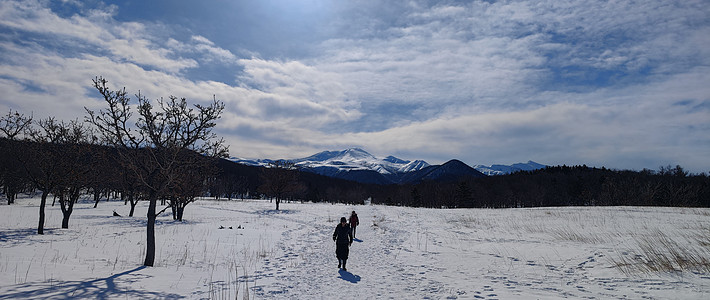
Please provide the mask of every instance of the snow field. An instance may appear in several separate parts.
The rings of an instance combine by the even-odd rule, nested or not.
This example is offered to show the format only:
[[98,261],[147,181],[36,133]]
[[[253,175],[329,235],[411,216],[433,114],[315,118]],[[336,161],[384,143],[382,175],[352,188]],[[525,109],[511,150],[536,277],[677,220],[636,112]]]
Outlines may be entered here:
[[[625,207],[581,207],[518,209],[432,209],[378,206],[357,206],[304,203],[282,203],[280,212],[268,201],[223,201],[201,200],[186,207],[184,222],[173,221],[169,215],[161,215],[156,224],[156,267],[141,267],[145,252],[145,203],[139,204],[135,217],[112,217],[113,210],[125,216],[130,208],[119,201],[101,202],[96,210],[90,202],[78,202],[69,229],[60,229],[61,213],[58,207],[47,207],[46,235],[36,235],[39,198],[20,198],[15,205],[0,207],[0,299],[32,298],[175,299],[331,299],[343,297],[377,299],[703,299],[710,298],[710,209]],[[353,209],[361,217],[355,240],[351,248],[347,272],[338,270],[332,233],[340,217],[348,216]]]

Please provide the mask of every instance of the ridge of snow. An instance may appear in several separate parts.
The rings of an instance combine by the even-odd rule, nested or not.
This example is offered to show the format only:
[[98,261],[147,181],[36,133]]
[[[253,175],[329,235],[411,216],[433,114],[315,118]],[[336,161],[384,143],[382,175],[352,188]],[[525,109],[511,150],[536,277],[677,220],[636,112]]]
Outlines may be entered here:
[[[361,148],[350,148],[340,151],[323,151],[304,158],[288,160],[300,167],[313,169],[320,168],[333,168],[338,171],[359,171],[368,170],[375,171],[381,174],[392,174],[414,172],[430,166],[426,161],[420,160],[411,161],[398,158],[390,155],[382,159],[376,157]],[[490,166],[482,165],[475,165],[471,167],[488,176],[509,174],[520,171],[530,171],[545,168],[546,166],[530,160],[526,163],[517,163],[510,165],[495,164]],[[246,159],[233,157],[229,160],[247,165],[254,166],[267,166],[275,160],[270,159]]]
[[429,166],[430,166],[428,163],[422,160],[416,160],[407,163],[399,169],[399,172],[410,172],[420,170]]
[[[304,158],[295,159],[289,160],[298,166],[304,168],[324,168],[322,167],[334,168],[339,171],[370,170],[383,174],[391,174],[416,171],[430,165],[422,160],[410,161],[391,156],[381,159],[374,156],[362,149],[358,148],[350,148],[340,151],[323,151]],[[232,157],[231,160],[243,164],[255,166],[264,166],[273,161],[269,159],[259,159],[253,160],[237,158]]]

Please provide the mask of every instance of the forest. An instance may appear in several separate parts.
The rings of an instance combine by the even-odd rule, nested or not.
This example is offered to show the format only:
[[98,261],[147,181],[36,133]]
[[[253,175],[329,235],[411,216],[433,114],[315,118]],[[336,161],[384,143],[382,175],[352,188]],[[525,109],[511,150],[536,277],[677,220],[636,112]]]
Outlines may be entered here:
[[417,206],[435,208],[443,207],[492,208],[544,207],[559,206],[663,206],[710,207],[710,178],[705,174],[688,174],[681,166],[671,167],[661,167],[659,171],[647,170],[637,171],[594,168],[583,166],[558,166],[532,171],[522,171],[511,174],[481,178],[464,178],[451,182],[427,182],[410,186],[394,186],[383,189],[376,197],[379,203],[395,205]]

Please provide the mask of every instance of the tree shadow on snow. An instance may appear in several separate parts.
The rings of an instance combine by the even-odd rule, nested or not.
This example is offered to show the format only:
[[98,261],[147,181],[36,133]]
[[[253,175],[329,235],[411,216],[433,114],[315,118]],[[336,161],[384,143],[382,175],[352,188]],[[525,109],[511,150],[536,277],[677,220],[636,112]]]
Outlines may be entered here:
[[339,275],[341,276],[337,277],[352,283],[358,283],[361,279],[362,278],[358,275],[353,274],[347,271],[341,269],[340,271],[339,269]]
[[58,231],[56,228],[44,228],[44,235],[37,234],[37,228],[26,228],[22,229],[16,229],[4,230],[0,231],[0,244],[7,244],[11,246],[16,246],[25,243],[47,243],[50,241],[41,239],[45,236],[51,235]]
[[271,209],[269,210],[262,210],[255,212],[259,215],[266,215],[285,214],[293,214],[297,212],[298,211],[292,210],[279,210]]
[[157,292],[135,289],[131,286],[138,281],[152,276],[141,274],[133,274],[145,268],[145,266],[141,266],[134,269],[115,274],[105,278],[83,281],[75,281],[33,282],[15,285],[5,290],[4,294],[0,295],[0,299],[18,299],[16,298],[28,299],[106,299],[118,297],[132,299],[170,299],[185,298],[179,294]]

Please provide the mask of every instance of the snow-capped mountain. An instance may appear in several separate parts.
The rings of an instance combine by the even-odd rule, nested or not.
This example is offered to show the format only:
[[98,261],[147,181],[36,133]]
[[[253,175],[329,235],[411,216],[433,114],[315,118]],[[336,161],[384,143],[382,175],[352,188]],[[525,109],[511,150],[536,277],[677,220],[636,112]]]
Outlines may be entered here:
[[[478,165],[471,167],[457,160],[452,160],[441,165],[431,165],[422,160],[406,160],[391,156],[381,159],[374,156],[362,149],[356,148],[351,148],[340,151],[325,151],[303,158],[289,160],[302,170],[322,175],[365,183],[384,184],[401,183],[415,183],[430,180],[453,180],[463,176],[478,177],[507,174],[523,170],[533,170],[547,167],[532,161],[510,165],[496,165],[488,166]],[[253,160],[234,158],[230,159],[238,163],[254,166],[266,166],[276,161],[271,159],[261,159]]]
[[[408,161],[392,156],[380,159],[363,150],[358,148],[351,148],[341,151],[324,151],[305,158],[293,159],[288,161],[295,163],[298,168],[319,170],[326,175],[342,171],[362,171],[369,170],[388,175],[399,173],[417,171],[430,165],[423,160]],[[274,161],[270,159],[249,160],[236,158],[232,158],[233,161],[244,164],[256,166],[265,166]]]
[[512,173],[520,171],[529,171],[546,168],[548,166],[537,163],[533,161],[529,161],[526,163],[518,163],[510,165],[502,165],[496,164],[489,166],[481,165],[477,165],[473,166],[473,168],[489,176],[498,175],[503,175]]

